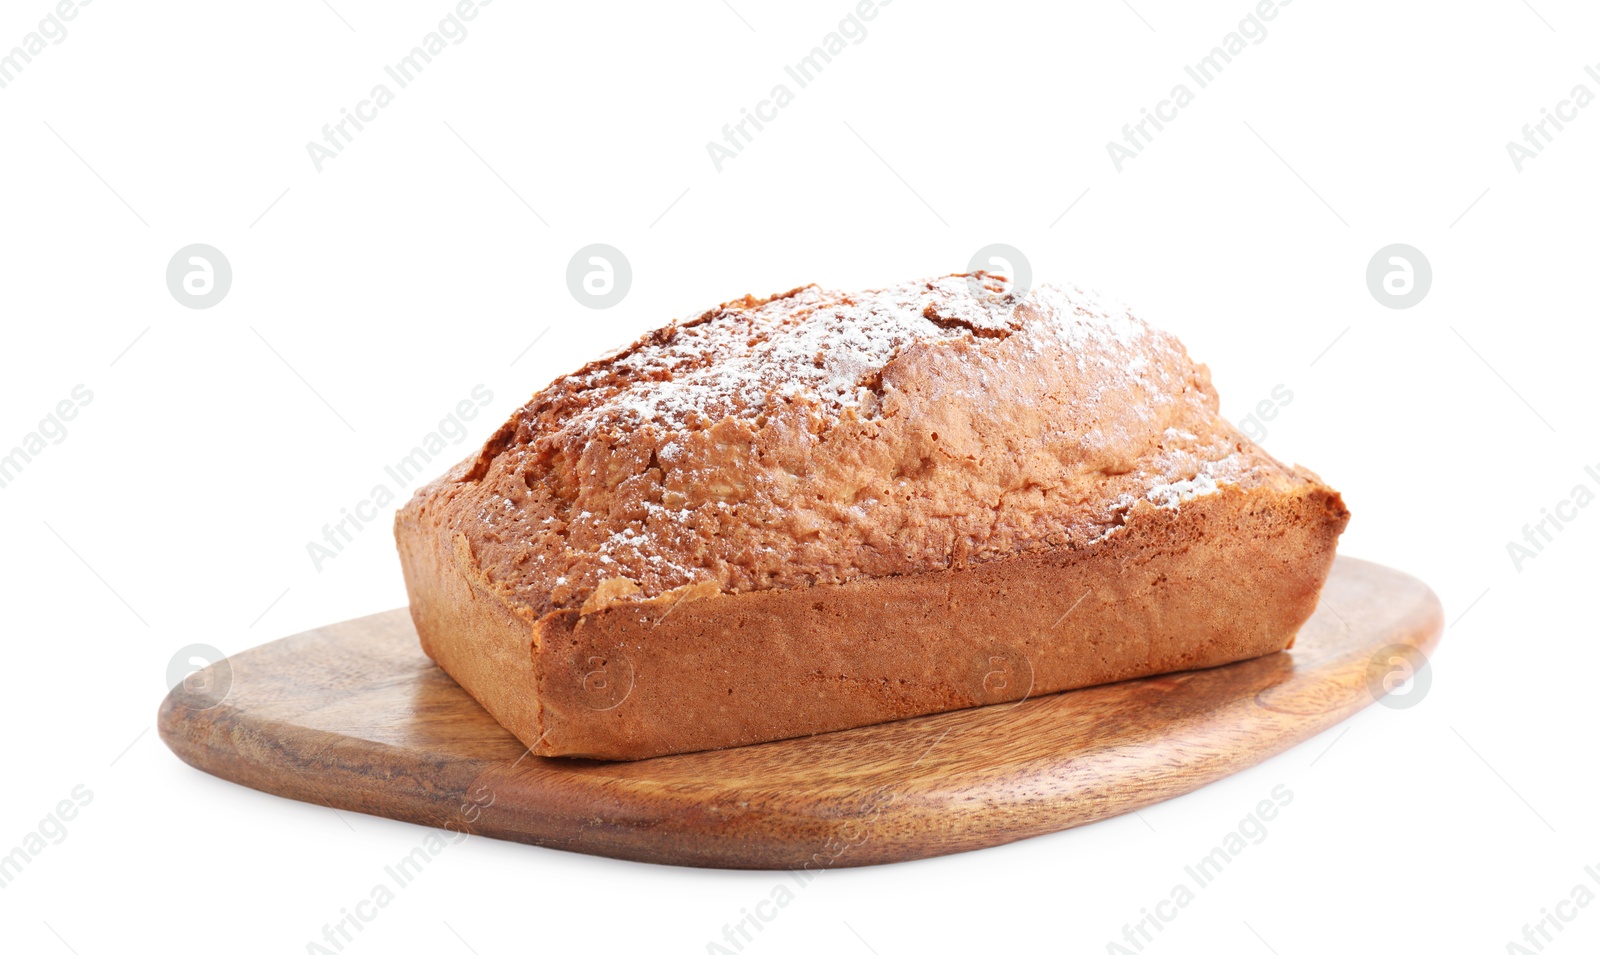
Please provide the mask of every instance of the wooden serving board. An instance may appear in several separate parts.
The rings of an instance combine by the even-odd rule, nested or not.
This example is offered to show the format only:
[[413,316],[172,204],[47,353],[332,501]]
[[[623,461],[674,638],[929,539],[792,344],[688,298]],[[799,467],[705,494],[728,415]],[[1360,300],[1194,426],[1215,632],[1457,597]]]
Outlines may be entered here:
[[534,757],[421,653],[407,611],[397,610],[309,631],[238,654],[171,692],[159,711],[159,734],[180,759],[211,774],[281,796],[476,834],[625,859],[697,866],[800,869],[887,863],[992,846],[1093,822],[1180,795],[1274,755],[1352,715],[1405,677],[1391,669],[1406,656],[1419,665],[1442,633],[1442,608],[1429,587],[1407,575],[1363,560],[1338,559],[1319,608],[1289,651],[1227,666],[1090,688],[1035,699],[760,745],[625,763]]

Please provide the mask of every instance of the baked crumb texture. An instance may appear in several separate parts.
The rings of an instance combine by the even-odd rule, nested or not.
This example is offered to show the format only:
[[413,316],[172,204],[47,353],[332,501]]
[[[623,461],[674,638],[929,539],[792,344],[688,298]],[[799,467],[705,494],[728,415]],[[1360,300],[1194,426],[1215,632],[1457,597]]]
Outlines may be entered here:
[[1282,466],[1221,417],[1208,372],[1171,336],[1080,289],[1043,286],[1018,299],[1004,279],[979,272],[848,295],[808,286],[765,299],[743,298],[657,330],[541,390],[472,457],[417,493],[395,522],[414,617],[425,651],[537,754],[629,759],[779,739],[1246,658],[1285,648],[1313,608],[1348,515],[1338,495],[1307,470]]

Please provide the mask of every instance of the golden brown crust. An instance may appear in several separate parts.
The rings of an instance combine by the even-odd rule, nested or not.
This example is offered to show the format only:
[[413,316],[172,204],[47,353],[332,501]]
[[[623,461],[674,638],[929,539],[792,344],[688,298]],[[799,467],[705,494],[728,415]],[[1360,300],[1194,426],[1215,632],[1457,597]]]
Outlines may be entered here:
[[538,754],[632,758],[782,738],[1253,656],[1285,647],[1313,607],[1347,516],[1339,497],[1308,472],[1283,467],[1221,419],[1205,367],[1193,363],[1176,340],[1083,294],[1044,287],[1018,302],[997,279],[959,276],[852,296],[805,288],[766,300],[744,299],[658,331],[538,393],[479,453],[418,493],[396,521],[416,626],[430,655]]

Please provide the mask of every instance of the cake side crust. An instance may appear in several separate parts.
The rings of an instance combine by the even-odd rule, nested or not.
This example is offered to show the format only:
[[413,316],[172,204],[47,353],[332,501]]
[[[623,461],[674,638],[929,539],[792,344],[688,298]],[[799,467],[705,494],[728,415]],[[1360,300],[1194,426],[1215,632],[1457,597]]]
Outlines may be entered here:
[[1306,474],[1258,488],[1225,487],[1172,508],[1141,502],[1128,511],[1124,525],[1094,544],[955,569],[802,588],[728,594],[693,588],[647,600],[620,600],[587,613],[567,608],[530,620],[484,585],[468,550],[442,546],[416,514],[398,524],[417,627],[429,655],[538,755],[629,759],[755,743],[994,703],[1160,673],[1213,666],[1283,650],[1314,608],[1348,515],[1339,496]]
[[531,613],[504,600],[485,580],[464,537],[443,532],[427,504],[430,499],[420,497],[396,514],[395,532],[413,623],[425,653],[483,706],[502,725],[519,737],[532,730],[526,742],[537,740],[544,719],[538,695],[534,693],[537,628]]

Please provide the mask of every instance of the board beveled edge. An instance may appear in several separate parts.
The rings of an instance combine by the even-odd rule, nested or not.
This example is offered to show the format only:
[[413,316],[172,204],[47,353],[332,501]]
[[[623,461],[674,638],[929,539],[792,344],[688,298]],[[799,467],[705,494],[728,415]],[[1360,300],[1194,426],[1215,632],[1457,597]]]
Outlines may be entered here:
[[[727,868],[814,870],[912,860],[999,845],[1109,818],[1185,794],[1276,755],[1346,719],[1378,698],[1365,690],[1367,659],[1376,647],[1397,643],[1429,656],[1444,632],[1443,608],[1434,592],[1414,577],[1374,564],[1340,556],[1334,574],[1346,591],[1362,580],[1387,585],[1364,593],[1372,602],[1403,604],[1382,633],[1355,634],[1337,659],[1302,671],[1278,654],[1221,667],[1078,690],[1026,702],[949,713],[730,750],[621,763],[531,757],[515,760],[451,753],[429,757],[370,740],[259,717],[178,686],[163,700],[157,723],[162,739],[184,762],[207,773],[262,791],[311,803],[502,839],[636,861]],[[1198,717],[1172,722],[1147,735],[1166,744],[1165,753],[1108,745],[1050,759],[1015,760],[990,776],[919,759],[905,777],[865,789],[819,786],[810,799],[780,798],[741,776],[726,785],[714,776],[684,785],[683,768],[697,761],[713,769],[755,761],[784,747],[852,746],[879,734],[925,731],[930,758],[936,744],[959,752],[963,726],[1024,717],[1117,693],[1137,695],[1158,687],[1162,697],[1180,696],[1197,682],[1224,685],[1238,678],[1231,694]],[[393,611],[288,637],[236,655],[235,660],[295,641],[338,640],[352,626],[377,627],[405,611]],[[673,762],[669,781],[651,780],[649,766]],[[1323,605],[1312,619],[1342,616]],[[752,809],[741,795],[768,799]]]

